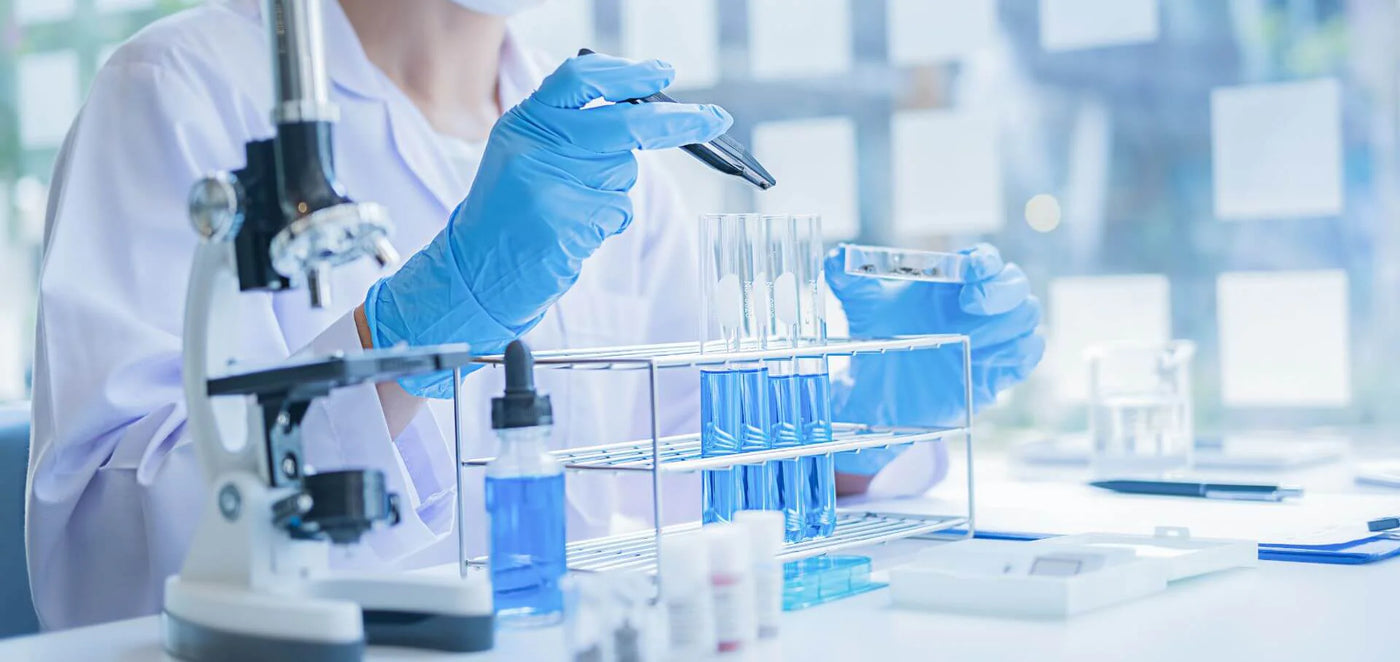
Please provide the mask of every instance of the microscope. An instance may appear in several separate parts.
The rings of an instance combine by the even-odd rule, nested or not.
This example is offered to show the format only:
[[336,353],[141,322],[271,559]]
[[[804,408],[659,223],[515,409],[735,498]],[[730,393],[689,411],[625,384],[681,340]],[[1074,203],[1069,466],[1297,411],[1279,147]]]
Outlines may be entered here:
[[[236,172],[215,174],[195,184],[190,196],[190,219],[201,238],[192,268],[185,309],[183,373],[190,435],[211,490],[182,570],[166,582],[162,619],[164,649],[182,660],[360,661],[367,643],[463,652],[492,648],[494,624],[489,577],[481,570],[461,568],[461,577],[396,573],[352,573],[329,568],[331,547],[357,545],[368,531],[398,523],[400,504],[379,468],[313,472],[302,460],[301,425],[310,406],[333,389],[427,372],[453,371],[454,391],[471,356],[466,345],[373,350],[358,354],[288,360],[268,368],[239,371],[239,293],[307,287],[313,308],[329,304],[332,268],[369,256],[385,266],[399,259],[387,238],[392,226],[382,205],[350,200],[335,174],[331,134],[339,112],[329,100],[320,0],[266,0],[264,7],[272,51],[275,137],[246,144],[246,165]],[[460,545],[463,520],[459,506],[456,523]]]

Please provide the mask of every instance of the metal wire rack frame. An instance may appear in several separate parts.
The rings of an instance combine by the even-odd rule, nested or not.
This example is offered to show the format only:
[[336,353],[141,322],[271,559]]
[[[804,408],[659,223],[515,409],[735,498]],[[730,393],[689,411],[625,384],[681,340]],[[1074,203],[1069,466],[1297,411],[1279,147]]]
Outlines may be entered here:
[[[699,523],[662,527],[660,478],[663,473],[702,471],[770,461],[910,443],[932,442],[961,434],[965,445],[967,492],[966,513],[946,516],[910,515],[870,512],[841,512],[833,535],[786,545],[780,560],[789,561],[854,547],[957,529],[958,537],[971,537],[975,530],[972,437],[973,420],[970,339],[964,335],[942,334],[903,336],[879,339],[830,339],[825,345],[773,348],[746,346],[736,351],[725,351],[718,345],[687,342],[577,350],[542,351],[534,354],[537,368],[579,370],[647,370],[651,438],[555,451],[556,458],[568,469],[651,473],[653,530],[579,541],[569,545],[568,566],[577,571],[630,570],[654,569],[663,533],[697,529]],[[964,411],[963,426],[948,428],[881,428],[849,423],[834,423],[832,441],[798,447],[744,452],[714,457],[701,457],[699,434],[660,436],[657,421],[657,370],[671,368],[718,366],[748,362],[937,349],[957,345],[962,352]],[[456,445],[459,482],[463,468],[484,466],[491,458],[462,458],[460,444]],[[502,365],[502,355],[476,357],[476,363]],[[464,564],[480,564],[482,559],[466,559],[464,545],[459,556]]]

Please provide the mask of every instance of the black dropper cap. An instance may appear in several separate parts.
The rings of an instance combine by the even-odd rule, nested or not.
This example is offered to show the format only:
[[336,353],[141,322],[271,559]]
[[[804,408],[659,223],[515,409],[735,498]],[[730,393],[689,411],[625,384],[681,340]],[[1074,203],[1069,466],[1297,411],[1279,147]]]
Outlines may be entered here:
[[492,400],[492,429],[502,429],[553,425],[552,406],[548,395],[540,395],[535,391],[533,378],[534,360],[529,348],[519,339],[508,344],[504,354],[506,377],[505,391],[503,395]]

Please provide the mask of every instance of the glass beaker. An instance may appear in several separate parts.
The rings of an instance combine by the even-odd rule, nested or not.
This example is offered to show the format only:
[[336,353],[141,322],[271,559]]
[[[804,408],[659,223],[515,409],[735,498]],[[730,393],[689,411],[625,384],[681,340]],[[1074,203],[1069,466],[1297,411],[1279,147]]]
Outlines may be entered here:
[[1191,389],[1191,365],[1196,346],[1192,341],[1174,340],[1163,343],[1112,343],[1090,348],[1085,354],[1090,376],[1089,418],[1092,473],[1098,478],[1157,478],[1189,470],[1192,466],[1194,443]]

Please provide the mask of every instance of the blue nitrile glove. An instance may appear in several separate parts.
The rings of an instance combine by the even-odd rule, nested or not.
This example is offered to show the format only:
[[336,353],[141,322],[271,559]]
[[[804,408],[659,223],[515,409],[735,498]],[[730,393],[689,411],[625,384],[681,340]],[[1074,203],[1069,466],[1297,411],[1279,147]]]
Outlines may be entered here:
[[[370,287],[364,310],[375,348],[469,342],[475,354],[495,353],[537,324],[551,305],[576,282],[584,259],[593,254],[607,237],[624,231],[633,218],[629,192],[638,177],[634,149],[659,149],[712,140],[728,129],[733,119],[718,106],[669,103],[607,105],[583,109],[597,98],[615,101],[647,96],[663,89],[675,78],[673,68],[657,60],[640,62],[596,54],[569,59],[541,83],[539,90],[506,113],[494,126],[469,195],[453,213],[445,229],[395,273]],[[426,397],[450,397],[451,381],[448,373],[407,377],[399,381],[409,392]]]
[[[852,339],[935,333],[967,334],[971,338],[974,411],[995,401],[997,393],[1027,378],[1044,354],[1044,338],[1036,333],[1041,317],[1041,304],[1031,293],[1027,277],[1017,265],[1005,263],[995,247],[983,243],[960,252],[967,256],[963,283],[931,283],[877,279],[845,274],[843,246],[829,253],[825,265],[826,280],[847,314]],[[849,384],[833,397],[836,420],[894,426],[957,426],[963,421],[965,396],[962,381],[962,353],[955,347],[933,350],[852,356]],[[837,454],[837,471],[873,476],[904,449],[900,448]]]

